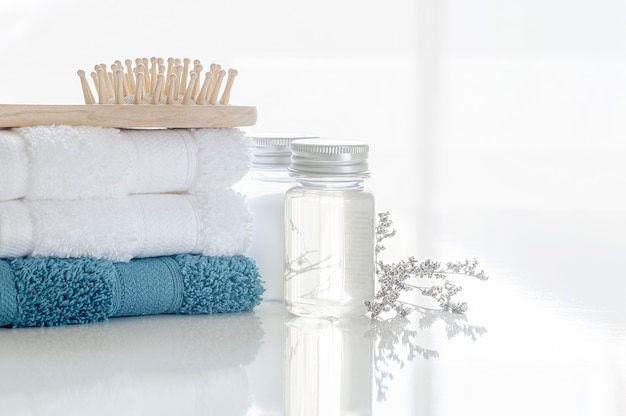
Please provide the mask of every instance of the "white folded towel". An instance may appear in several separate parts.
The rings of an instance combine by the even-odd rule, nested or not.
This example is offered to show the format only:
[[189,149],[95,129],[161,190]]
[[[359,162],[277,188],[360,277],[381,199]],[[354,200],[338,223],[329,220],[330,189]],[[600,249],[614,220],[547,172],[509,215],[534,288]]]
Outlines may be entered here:
[[115,198],[131,194],[184,192],[191,193],[207,190],[228,188],[237,183],[249,169],[251,158],[251,141],[241,130],[233,128],[186,129],[123,130],[101,127],[60,125],[25,127],[0,131],[0,201],[23,198],[30,199],[68,199]]
[[151,257],[187,253],[217,256],[241,254],[245,252],[249,243],[251,228],[251,217],[245,204],[243,196],[229,189],[193,194],[153,194],[133,195],[116,199],[66,201],[52,200],[16,200],[0,202],[0,258],[17,257],[81,257],[100,258],[116,261],[125,261],[139,257]]

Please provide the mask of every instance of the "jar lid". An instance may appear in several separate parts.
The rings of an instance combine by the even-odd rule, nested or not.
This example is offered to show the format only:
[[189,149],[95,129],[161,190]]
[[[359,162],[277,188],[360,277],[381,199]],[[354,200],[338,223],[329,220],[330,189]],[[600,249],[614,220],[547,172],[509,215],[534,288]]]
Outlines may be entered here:
[[298,134],[277,133],[279,134],[256,134],[251,136],[253,141],[253,153],[252,166],[256,168],[266,169],[279,168],[286,168],[290,165],[291,153],[290,146],[291,142],[297,139],[301,139],[318,138],[314,135]]
[[369,176],[368,166],[367,162],[369,147],[366,143],[354,141],[326,139],[302,139],[291,142],[291,163],[289,169],[294,176],[311,176],[315,177],[330,176],[349,176],[354,175]]

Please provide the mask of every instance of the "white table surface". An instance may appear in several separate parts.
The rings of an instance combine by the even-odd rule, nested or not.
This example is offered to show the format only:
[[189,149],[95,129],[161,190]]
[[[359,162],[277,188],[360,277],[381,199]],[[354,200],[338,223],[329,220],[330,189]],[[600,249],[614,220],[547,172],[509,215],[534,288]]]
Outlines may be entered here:
[[[447,415],[626,415],[626,310],[623,259],[626,252],[626,216],[621,211],[477,211],[472,213],[423,215],[401,222],[397,243],[389,239],[387,257],[405,253],[404,237],[419,235],[413,252],[453,260],[476,257],[491,278],[486,282],[457,279],[470,306],[465,316],[432,311],[413,312],[408,318],[376,322],[366,318],[343,323],[305,320],[288,315],[280,303],[263,303],[252,313],[209,316],[159,316],[111,319],[108,323],[67,327],[0,330],[0,415],[134,414],[249,415],[307,414],[285,409],[303,409],[313,414]],[[417,227],[410,233],[405,224]]]

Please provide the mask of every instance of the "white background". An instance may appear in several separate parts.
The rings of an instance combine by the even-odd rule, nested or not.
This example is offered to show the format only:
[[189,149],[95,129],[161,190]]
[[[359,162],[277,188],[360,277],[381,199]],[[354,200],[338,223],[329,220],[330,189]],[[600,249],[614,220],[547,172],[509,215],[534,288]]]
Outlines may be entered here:
[[145,56],[188,57],[239,69],[230,103],[258,106],[259,122],[250,131],[307,133],[367,141],[371,146],[372,188],[376,191],[379,211],[388,210],[402,222],[405,215],[421,217],[418,230],[404,234],[412,250],[422,234],[436,232],[428,213],[495,209],[516,212],[555,210],[572,212],[624,210],[626,203],[624,196],[626,112],[626,3],[612,0],[477,1],[391,0],[383,2],[350,0],[305,2],[284,0],[176,1],[3,0],[0,6],[0,103],[82,103],[77,69],[90,70],[94,64]]

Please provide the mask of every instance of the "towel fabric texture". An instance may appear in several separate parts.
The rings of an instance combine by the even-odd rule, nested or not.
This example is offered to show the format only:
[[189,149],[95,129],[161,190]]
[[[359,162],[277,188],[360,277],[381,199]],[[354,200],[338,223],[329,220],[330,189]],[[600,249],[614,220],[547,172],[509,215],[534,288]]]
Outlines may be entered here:
[[123,130],[103,127],[58,125],[54,126],[39,126],[0,130],[0,201],[23,198],[32,199],[68,199],[117,198],[132,194],[159,193],[193,193],[215,189],[226,189],[237,183],[247,173],[251,159],[251,141],[241,130],[233,128]]
[[259,303],[264,290],[255,261],[245,254],[251,237],[252,219],[243,196],[231,188],[247,173],[251,160],[251,141],[240,129],[170,129],[124,130],[100,127],[59,125],[0,129],[0,327],[56,326],[104,321],[111,317],[163,314],[205,314],[248,311]]
[[243,196],[230,188],[192,195],[184,194],[149,194],[133,195],[114,199],[90,200],[16,200],[0,202],[0,258],[25,257],[46,257],[73,258],[84,257],[123,262],[135,258],[154,257],[186,253],[213,256],[225,256],[245,253],[250,239],[252,221]]
[[259,304],[263,289],[254,260],[242,255],[215,257],[184,254],[173,256],[133,260],[126,263],[115,263],[105,260],[88,259],[30,258],[18,258],[0,261],[0,326],[26,327],[89,323],[106,320],[110,317],[162,314],[206,314],[247,311]]

